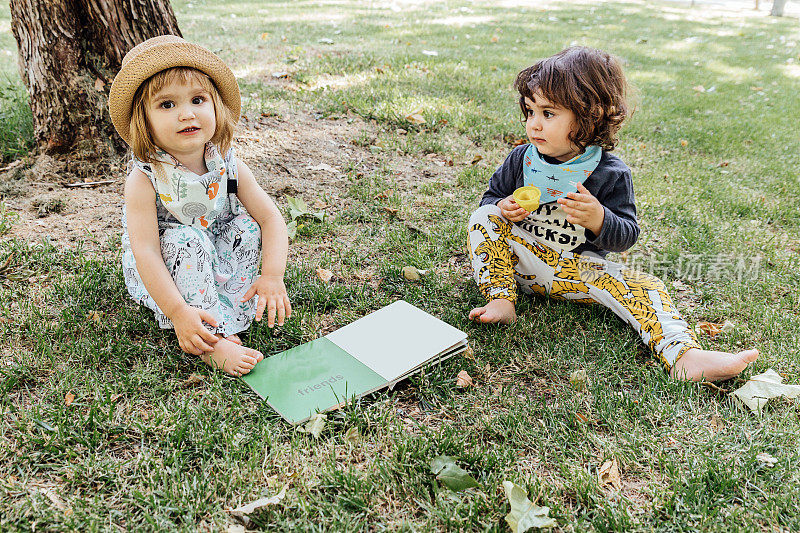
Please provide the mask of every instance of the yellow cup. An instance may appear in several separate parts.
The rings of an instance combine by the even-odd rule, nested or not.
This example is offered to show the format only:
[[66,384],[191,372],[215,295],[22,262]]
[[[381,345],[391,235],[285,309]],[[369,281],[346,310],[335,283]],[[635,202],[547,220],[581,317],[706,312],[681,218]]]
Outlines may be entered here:
[[535,211],[539,206],[539,202],[541,195],[541,191],[538,187],[532,186],[525,186],[515,190],[513,193],[513,197],[518,205],[527,211]]

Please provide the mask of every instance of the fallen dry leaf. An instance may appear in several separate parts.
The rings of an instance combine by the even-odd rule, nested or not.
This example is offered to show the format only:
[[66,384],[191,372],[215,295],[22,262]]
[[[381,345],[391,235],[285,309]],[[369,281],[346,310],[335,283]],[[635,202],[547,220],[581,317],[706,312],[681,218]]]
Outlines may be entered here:
[[696,326],[696,328],[706,334],[712,339],[716,337],[722,330],[724,323],[714,323],[703,321],[699,321]]
[[771,398],[784,397],[792,399],[800,396],[800,385],[783,384],[783,379],[777,372],[770,368],[766,372],[752,377],[741,387],[730,394],[739,401],[755,412],[760,412],[761,410]]
[[269,33],[267,32],[265,32],[261,34],[260,37],[262,40],[267,40],[268,36],[269,38]]
[[285,496],[288,485],[283,487],[279,494],[271,497],[261,498],[251,503],[237,508],[230,511],[231,514],[239,516],[248,515],[265,506],[279,503]]
[[181,388],[187,388],[199,383],[200,383],[204,380],[204,376],[196,373],[192,373],[188,378],[181,382]]
[[617,490],[621,489],[621,479],[617,460],[614,458],[603,463],[598,470],[598,482],[600,486],[610,485]]
[[99,78],[96,78],[94,85],[95,90],[99,92],[102,92],[105,86],[105,82]]
[[66,406],[68,406],[72,404],[76,397],[74,393],[71,391],[65,395],[64,402]]
[[481,161],[484,158],[480,155],[475,155],[472,160],[470,165],[474,165]]
[[324,200],[320,199],[316,199],[312,205],[313,208],[318,209],[324,209],[328,207],[328,205]]
[[456,386],[459,388],[464,388],[469,387],[474,385],[473,379],[469,375],[465,370],[461,370],[457,375]]
[[402,274],[405,279],[409,281],[417,281],[421,280],[421,277],[427,274],[427,270],[418,269],[413,266],[405,266],[402,270]]
[[100,314],[96,311],[92,311],[89,316],[89,319],[97,324],[99,324],[101,319]]
[[321,268],[322,267],[317,267],[315,271],[318,278],[324,283],[329,283],[333,276],[333,272],[329,270]]
[[778,459],[765,452],[757,453],[756,460],[768,467],[773,467],[778,461]]
[[683,138],[680,142],[680,145],[684,147],[686,147],[688,145],[688,141],[684,139]]
[[411,111],[405,115],[405,119],[413,124],[422,124],[426,123],[426,119],[422,116],[423,110],[422,106]]
[[320,438],[319,437],[323,429],[326,424],[326,415],[321,413],[316,413],[310,417],[304,428],[305,432],[309,433],[316,438]]
[[588,378],[586,370],[581,369],[572,372],[569,377],[570,385],[577,391],[583,391],[587,389],[588,383]]
[[468,359],[475,360],[475,356],[474,351],[471,346],[467,346],[467,347],[463,353],[464,357]]

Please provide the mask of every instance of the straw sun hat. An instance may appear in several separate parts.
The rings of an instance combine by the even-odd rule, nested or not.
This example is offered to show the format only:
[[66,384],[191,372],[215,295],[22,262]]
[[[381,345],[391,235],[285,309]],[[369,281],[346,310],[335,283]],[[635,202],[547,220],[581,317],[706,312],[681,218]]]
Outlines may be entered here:
[[161,71],[175,67],[190,67],[204,72],[213,82],[219,92],[223,102],[233,113],[234,121],[238,121],[241,108],[240,92],[234,74],[222,60],[208,49],[173,35],[165,35],[146,40],[133,48],[123,58],[122,67],[112,83],[109,95],[109,109],[113,124],[120,136],[130,145],[130,126],[134,93],[144,81]]

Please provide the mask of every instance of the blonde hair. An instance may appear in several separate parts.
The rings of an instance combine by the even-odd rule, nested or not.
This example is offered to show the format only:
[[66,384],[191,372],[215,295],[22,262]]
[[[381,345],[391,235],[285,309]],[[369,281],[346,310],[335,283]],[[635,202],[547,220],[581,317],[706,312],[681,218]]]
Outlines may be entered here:
[[151,133],[146,111],[147,106],[154,96],[166,86],[177,81],[185,84],[196,80],[210,95],[215,110],[216,130],[210,141],[218,148],[220,154],[224,157],[230,147],[233,136],[234,125],[233,114],[225,105],[212,80],[204,72],[188,67],[175,67],[161,71],[144,81],[137,90],[133,98],[130,128],[131,148],[135,156],[143,162],[154,162],[155,155],[158,148],[154,142]]

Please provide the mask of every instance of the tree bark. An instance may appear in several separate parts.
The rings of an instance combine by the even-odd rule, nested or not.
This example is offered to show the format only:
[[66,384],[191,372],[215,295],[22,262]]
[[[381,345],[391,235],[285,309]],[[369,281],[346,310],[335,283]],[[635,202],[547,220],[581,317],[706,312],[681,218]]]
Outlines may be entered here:
[[126,52],[135,45],[151,37],[166,34],[181,35],[169,0],[10,0],[12,31],[18,44],[20,74],[28,90],[33,118],[35,141],[40,151],[47,153],[72,152],[75,157],[86,159],[109,156],[124,150],[124,144],[113,129],[107,107],[108,90]]
[[784,8],[787,0],[774,0],[773,3],[770,14],[772,16],[776,16],[780,17],[783,16]]

